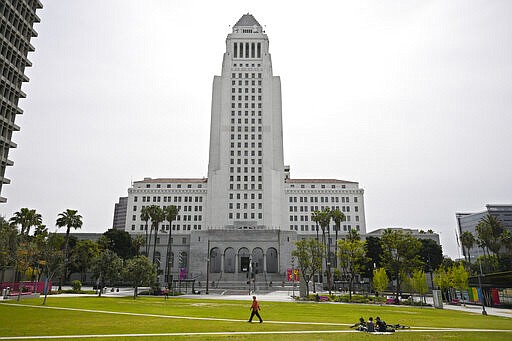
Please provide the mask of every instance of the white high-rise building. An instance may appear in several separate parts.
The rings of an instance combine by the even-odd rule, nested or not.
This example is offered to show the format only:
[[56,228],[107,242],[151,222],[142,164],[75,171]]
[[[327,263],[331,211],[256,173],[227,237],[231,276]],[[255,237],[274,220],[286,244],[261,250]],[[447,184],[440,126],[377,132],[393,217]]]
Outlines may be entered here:
[[[346,217],[339,232],[340,238],[352,228],[365,234],[364,192],[355,182],[332,179],[290,179],[290,167],[284,165],[282,123],[281,86],[279,77],[273,75],[268,38],[258,21],[251,14],[245,14],[233,27],[232,31],[227,37],[221,75],[214,77],[213,83],[208,178],[196,178],[176,179],[172,178],[146,179],[134,183],[128,192],[125,230],[133,234],[147,234],[146,222],[140,218],[141,207],[152,205],[176,205],[181,211],[171,227],[167,221],[160,224],[156,255],[162,275],[167,261],[171,262],[173,276],[204,281],[208,273],[210,281],[217,283],[245,283],[250,264],[256,274],[256,282],[280,282],[285,280],[287,269],[291,267],[291,253],[298,238],[317,236],[318,228],[311,218],[313,211],[327,207],[340,209]],[[168,260],[165,256],[169,235],[172,235],[172,252]],[[208,272],[205,262],[206,258],[210,260]]]
[[212,228],[231,226],[249,228],[279,228],[284,225],[283,217],[284,201],[284,169],[280,78],[273,75],[268,38],[261,26],[252,15],[246,14],[234,25],[233,31],[227,36],[221,76],[215,76],[213,83],[208,180],[207,220]]

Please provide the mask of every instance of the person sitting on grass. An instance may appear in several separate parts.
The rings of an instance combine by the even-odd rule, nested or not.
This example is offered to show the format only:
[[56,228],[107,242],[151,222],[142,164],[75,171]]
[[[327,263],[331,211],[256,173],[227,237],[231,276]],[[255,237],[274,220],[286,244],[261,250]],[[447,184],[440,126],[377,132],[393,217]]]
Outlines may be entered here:
[[393,332],[395,331],[393,327],[385,325],[387,324],[377,316],[376,319],[377,332]]
[[359,322],[354,324],[349,328],[356,328],[356,330],[361,331],[366,331],[367,327],[367,325],[363,317],[360,317]]
[[373,321],[373,317],[369,317],[369,319],[366,325],[367,329],[367,332],[375,332],[375,325]]

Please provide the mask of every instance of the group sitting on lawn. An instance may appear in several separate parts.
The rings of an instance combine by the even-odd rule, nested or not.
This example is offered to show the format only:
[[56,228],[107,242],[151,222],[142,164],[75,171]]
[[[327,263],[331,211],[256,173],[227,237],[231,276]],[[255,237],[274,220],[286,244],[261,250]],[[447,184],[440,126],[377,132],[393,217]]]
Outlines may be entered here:
[[404,329],[409,327],[398,324],[394,325],[387,325],[385,321],[381,320],[379,316],[377,316],[374,323],[373,317],[369,317],[368,322],[366,322],[362,316],[357,323],[351,326],[351,328],[355,328],[359,331],[372,332],[393,332],[397,329]]

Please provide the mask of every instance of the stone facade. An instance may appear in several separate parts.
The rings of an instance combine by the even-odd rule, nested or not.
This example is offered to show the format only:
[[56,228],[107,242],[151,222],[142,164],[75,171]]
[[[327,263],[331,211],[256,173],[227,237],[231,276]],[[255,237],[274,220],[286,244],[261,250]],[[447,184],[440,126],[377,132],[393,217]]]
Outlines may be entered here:
[[[317,236],[317,228],[311,218],[313,211],[326,208],[339,208],[348,218],[341,226],[340,237],[353,228],[364,234],[366,230],[364,203],[364,192],[356,182],[332,179],[291,179],[289,166],[284,166],[280,77],[273,75],[268,38],[262,27],[252,15],[246,13],[235,25],[227,38],[221,75],[213,78],[208,178],[148,178],[134,182],[128,193],[125,230],[132,234],[148,234],[146,222],[141,220],[140,211],[143,206],[156,205],[162,206],[174,205],[179,208],[179,215],[173,223],[164,222],[159,226],[156,251],[161,282],[166,282],[164,275],[167,261],[171,264],[173,278],[183,278],[204,281],[208,278],[215,283],[244,283],[254,273],[254,281],[268,283],[285,281],[287,270],[293,266],[291,254],[298,239]],[[165,258],[170,234],[172,248],[169,260]]]

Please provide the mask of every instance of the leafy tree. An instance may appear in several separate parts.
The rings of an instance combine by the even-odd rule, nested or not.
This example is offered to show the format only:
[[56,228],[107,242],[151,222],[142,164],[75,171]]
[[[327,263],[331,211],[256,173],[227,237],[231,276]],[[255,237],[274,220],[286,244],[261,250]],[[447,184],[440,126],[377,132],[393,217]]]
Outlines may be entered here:
[[156,269],[155,265],[151,263],[147,257],[143,256],[137,256],[126,261],[125,274],[126,280],[130,282],[134,288],[134,299],[136,299],[138,292],[138,287],[143,286],[143,285],[148,286],[155,282],[156,278]]
[[462,246],[464,255],[469,264],[471,264],[471,258],[470,251],[474,246],[476,242],[476,240],[472,233],[468,231],[464,231],[460,236],[460,242]]
[[309,296],[309,284],[314,275],[320,271],[322,266],[322,258],[324,245],[315,239],[303,239],[295,243],[296,249],[292,251],[292,256],[297,258],[299,267],[302,277],[306,284],[306,295]]
[[65,226],[66,228],[65,240],[64,249],[65,260],[64,269],[65,269],[63,275],[59,284],[59,290],[61,290],[62,282],[64,279],[64,277],[67,273],[69,258],[69,248],[68,250],[69,242],[70,228],[77,229],[81,228],[82,224],[82,216],[78,214],[78,210],[67,209],[67,210],[59,214],[56,222],[56,226],[60,228]]
[[426,302],[425,294],[428,292],[428,287],[427,282],[426,275],[424,271],[420,269],[418,269],[413,272],[411,279],[411,285],[414,291],[418,293],[421,297],[423,297],[425,304]]
[[37,226],[42,224],[42,216],[38,213],[37,213],[35,209],[21,208],[20,211],[14,213],[14,216],[10,220],[11,224],[18,225],[21,227],[20,234],[24,236],[28,236],[32,226]]
[[452,283],[451,274],[450,276],[449,268],[444,267],[446,266],[441,266],[435,273],[434,280],[433,278],[434,283],[442,292],[443,299],[449,300],[448,299],[447,290],[451,287]]
[[170,205],[164,208],[164,214],[165,218],[169,223],[169,234],[166,253],[166,266],[165,277],[168,287],[171,288],[172,284],[172,274],[171,276],[172,271],[170,259],[171,259],[172,249],[172,223],[177,217],[179,213],[179,208],[174,205]]
[[102,292],[102,288],[108,283],[112,284],[120,279],[122,274],[123,268],[123,261],[116,253],[111,250],[106,249],[102,251],[93,259],[91,268],[93,276],[96,280],[96,285],[98,289],[98,296],[101,296]]
[[355,275],[360,273],[366,260],[365,257],[365,241],[361,241],[358,232],[354,229],[352,229],[345,240],[338,240],[338,251],[340,262],[340,266],[349,278],[349,294],[350,300],[352,299],[353,281]]
[[11,225],[2,217],[0,217],[0,269],[2,273],[0,280],[0,282],[4,282],[4,277],[5,269],[10,266],[13,266],[16,258],[16,253],[18,236],[18,232],[15,226]]
[[45,281],[44,298],[43,305],[47,304],[46,303],[48,292],[48,285],[52,280],[56,274],[60,273],[63,269],[64,261],[64,253],[62,250],[62,246],[64,242],[63,238],[55,233],[53,233],[48,235],[48,236],[45,240],[42,256],[39,262],[42,268],[45,277]]
[[386,270],[383,268],[378,268],[373,271],[373,281],[372,281],[375,292],[376,291],[377,295],[382,294],[387,287],[389,283],[389,279],[387,275]]
[[443,258],[442,247],[435,241],[431,239],[419,239],[421,245],[419,253],[420,259],[424,266],[424,271],[434,271],[442,264]]
[[386,229],[381,237],[383,253],[382,258],[382,263],[387,272],[393,275],[392,277],[395,281],[395,295],[397,302],[401,289],[402,275],[407,275],[412,273],[421,263],[418,254],[421,248],[421,243],[418,239],[411,236],[410,233],[406,233],[402,230],[398,230]]
[[102,236],[100,240],[100,244],[105,248],[111,250],[124,260],[135,256],[136,254],[132,240],[132,238],[129,233],[123,230],[113,229],[108,229]]
[[90,268],[92,264],[93,259],[99,254],[100,250],[99,244],[93,241],[89,240],[79,240],[76,244],[71,253],[71,262],[79,269],[81,276],[80,276],[82,284],[86,279],[86,273]]
[[381,262],[382,248],[380,238],[371,236],[366,238],[366,246],[365,244],[366,250],[365,258],[367,261],[367,263],[363,270],[366,277],[373,278],[373,271],[377,268],[381,267]]
[[463,290],[467,290],[469,286],[468,280],[469,276],[469,274],[466,270],[462,264],[460,264],[455,266],[450,269],[451,282],[454,288],[462,292]]
[[38,256],[38,251],[35,243],[32,241],[20,239],[16,249],[15,256],[15,263],[17,271],[20,275],[18,292],[19,292],[17,300],[19,301],[21,297],[21,292],[23,288],[22,281],[29,271],[28,271],[31,267],[37,260]]

